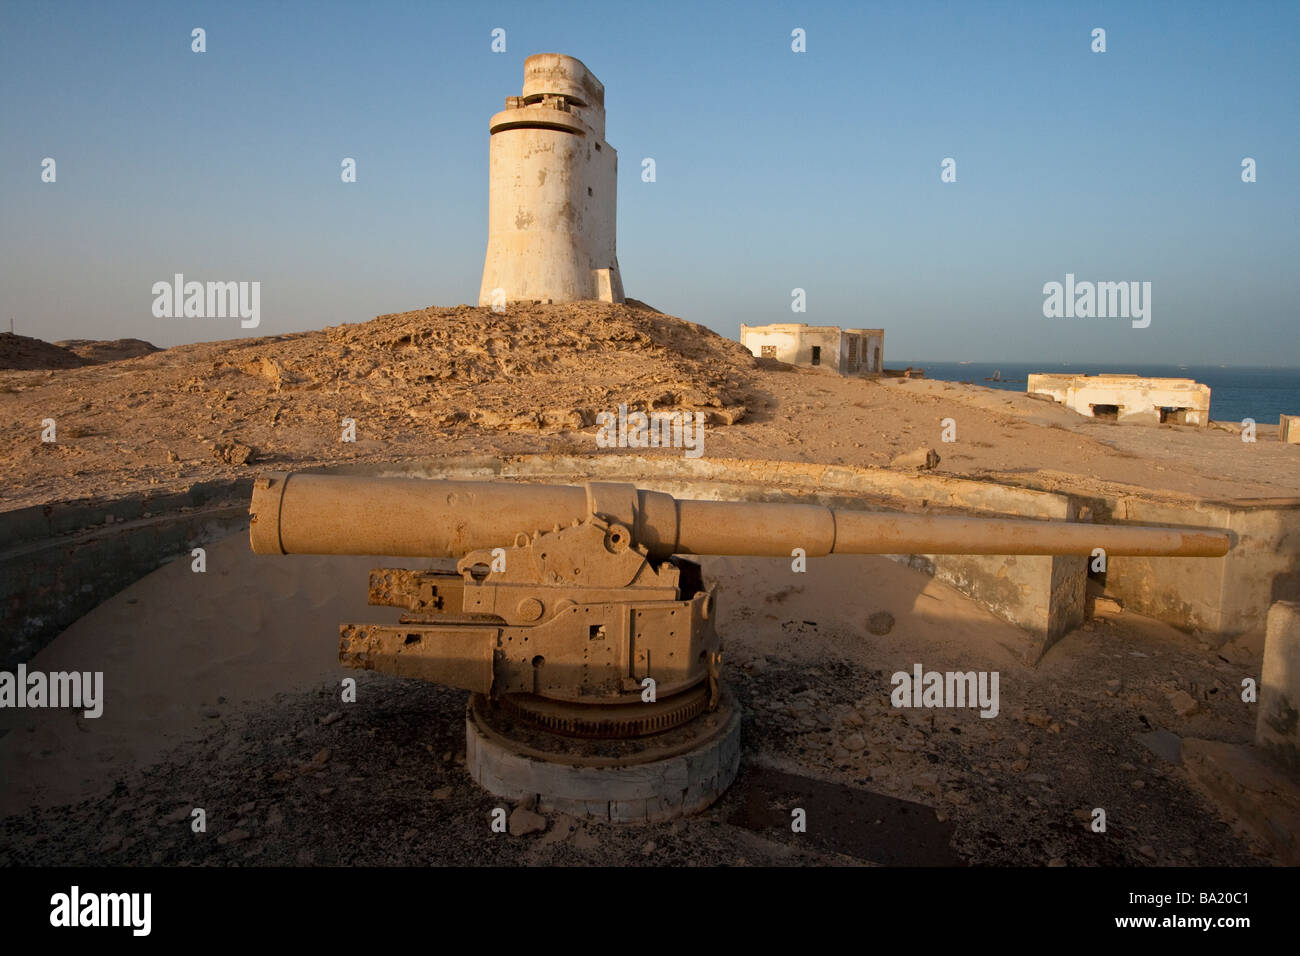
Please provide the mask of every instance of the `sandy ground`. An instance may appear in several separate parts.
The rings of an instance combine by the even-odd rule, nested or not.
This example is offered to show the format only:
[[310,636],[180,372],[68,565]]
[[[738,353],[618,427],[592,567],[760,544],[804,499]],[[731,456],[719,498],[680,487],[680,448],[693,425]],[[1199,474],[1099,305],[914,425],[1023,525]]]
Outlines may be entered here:
[[[1271,497],[1300,495],[1300,446],[1281,444],[1266,427],[1255,444],[1221,429],[1125,426],[1095,422],[1049,402],[974,385],[918,380],[861,380],[758,362],[739,343],[640,305],[574,304],[523,308],[501,315],[477,308],[426,309],[298,335],[190,345],[92,367],[0,372],[0,417],[13,425],[0,434],[0,507],[186,487],[195,481],[312,464],[474,454],[621,453],[596,447],[595,415],[625,402],[631,407],[704,412],[708,419],[704,455],[883,466],[925,444],[940,452],[939,473],[1004,480],[1044,488],[1106,489],[1217,497]],[[56,420],[56,443],[41,442],[43,420]],[[942,421],[956,421],[956,443],[941,442]],[[342,442],[344,417],[356,421],[356,442]]]
[[[1244,675],[1258,676],[1258,661],[1247,648],[1190,648],[1185,636],[1133,614],[1104,617],[1065,638],[1036,669],[1020,664],[1029,638],[943,584],[882,557],[812,559],[806,574],[793,574],[785,560],[707,559],[706,577],[721,584],[720,609],[730,684],[744,708],[744,773],[721,802],[701,816],[666,825],[619,827],[551,818],[546,833],[520,837],[490,833],[489,814],[503,802],[478,789],[464,769],[463,692],[338,668],[337,622],[383,621],[388,610],[364,606],[367,558],[268,558],[251,555],[241,533],[212,546],[204,576],[178,561],[143,579],[78,622],[38,655],[31,667],[104,670],[107,689],[105,715],[95,721],[56,711],[6,711],[0,740],[0,864],[361,864],[499,863],[702,864],[948,863],[1058,865],[1266,863],[1197,796],[1181,767],[1155,756],[1137,737],[1153,730],[1244,741],[1252,736],[1251,714],[1232,692]],[[1001,712],[901,710],[889,706],[890,675],[918,663],[926,669],[998,670]],[[1200,713],[1179,718],[1168,698],[1175,689],[1191,690],[1202,702]],[[807,835],[789,833],[787,805],[817,807]],[[1107,809],[1108,832],[1095,835],[1087,826],[1093,807]],[[883,611],[895,619],[887,634],[872,634],[866,621]],[[340,702],[340,679],[358,677],[358,702]],[[207,811],[207,833],[195,835],[188,824],[194,806]]]

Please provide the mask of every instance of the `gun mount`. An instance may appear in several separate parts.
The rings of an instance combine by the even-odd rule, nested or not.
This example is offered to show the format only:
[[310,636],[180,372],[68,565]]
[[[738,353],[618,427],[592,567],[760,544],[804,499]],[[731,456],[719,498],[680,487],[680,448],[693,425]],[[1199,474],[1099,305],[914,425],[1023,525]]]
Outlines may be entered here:
[[471,773],[490,791],[507,796],[540,795],[554,807],[622,819],[663,819],[704,807],[726,788],[737,770],[739,720],[721,681],[722,647],[715,626],[715,595],[688,554],[784,556],[801,547],[808,557],[842,553],[1090,554],[1100,546],[1110,555],[1221,556],[1231,542],[1223,531],[849,511],[802,503],[692,501],[616,483],[589,483],[582,487],[273,473],[256,481],[250,511],[252,549],[259,554],[360,554],[459,559],[456,571],[379,569],[370,572],[369,603],[403,608],[398,625],[341,625],[340,660],[346,666],[432,681],[472,692],[467,731]]

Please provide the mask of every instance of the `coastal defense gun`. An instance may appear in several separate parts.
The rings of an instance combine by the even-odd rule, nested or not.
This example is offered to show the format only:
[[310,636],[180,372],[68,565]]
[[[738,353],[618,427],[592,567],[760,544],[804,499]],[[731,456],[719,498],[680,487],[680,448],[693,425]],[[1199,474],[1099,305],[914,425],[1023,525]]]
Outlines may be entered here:
[[[682,500],[627,484],[595,482],[574,486],[277,473],[256,480],[251,505],[251,546],[259,554],[341,554],[458,559],[455,571],[383,568],[370,573],[369,602],[403,609],[397,625],[341,624],[340,659],[345,666],[416,678],[472,691],[467,732],[471,773],[488,789],[507,796],[541,795],[566,811],[598,809],[607,791],[633,795],[608,800],[609,817],[661,819],[707,805],[730,782],[738,756],[738,720],[723,688],[714,593],[689,555],[789,556],[798,547],[809,557],[833,554],[940,554],[1090,555],[1098,547],[1109,555],[1222,556],[1232,544],[1224,531],[852,511],[809,503]],[[585,782],[548,782],[547,769],[583,770]],[[628,772],[657,780],[645,791],[629,784]],[[694,759],[697,795],[691,802],[691,767],[679,772]]]

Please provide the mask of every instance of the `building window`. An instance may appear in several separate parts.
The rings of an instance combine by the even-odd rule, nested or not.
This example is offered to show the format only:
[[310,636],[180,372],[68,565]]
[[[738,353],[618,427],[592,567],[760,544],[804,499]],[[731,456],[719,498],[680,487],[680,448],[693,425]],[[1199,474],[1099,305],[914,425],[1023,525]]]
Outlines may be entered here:
[[761,345],[761,357],[766,358],[776,358],[776,347],[773,345]]
[[847,371],[856,371],[858,367],[858,337],[848,337],[847,342]]
[[812,346],[812,353],[811,364],[815,366],[820,365],[821,359],[821,346]]

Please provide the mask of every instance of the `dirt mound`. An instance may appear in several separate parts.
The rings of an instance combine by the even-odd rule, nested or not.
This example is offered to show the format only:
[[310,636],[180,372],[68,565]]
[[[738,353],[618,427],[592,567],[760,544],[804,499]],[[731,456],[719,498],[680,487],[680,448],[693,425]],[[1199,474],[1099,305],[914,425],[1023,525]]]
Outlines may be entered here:
[[74,352],[36,338],[6,332],[0,334],[0,369],[27,370],[64,369],[81,367],[87,363]]
[[516,430],[560,430],[590,426],[600,411],[614,411],[620,403],[634,409],[705,411],[711,424],[729,424],[744,417],[748,374],[756,366],[748,349],[708,329],[640,306],[584,302],[571,304],[519,306],[502,313],[467,306],[436,308],[381,316],[367,323],[330,328],[298,338],[260,340],[230,349],[216,369],[239,371],[275,394],[344,388],[358,410],[372,409],[386,420],[408,422],[412,419],[446,425],[469,421],[482,427]]
[[[0,406],[9,420],[32,424],[0,434],[0,468],[12,492],[37,500],[115,493],[126,487],[240,474],[275,464],[364,460],[396,455],[468,454],[597,453],[596,416],[626,403],[630,410],[701,411],[710,426],[725,426],[745,418],[754,394],[755,360],[744,347],[707,329],[635,304],[581,303],[513,307],[503,313],[466,306],[424,309],[306,333],[176,346],[125,361],[90,365],[70,351],[28,339],[61,357],[66,369],[56,372],[0,371]],[[50,417],[57,422],[58,443],[44,443],[37,425]]]
[[94,340],[78,339],[57,341],[55,345],[68,350],[83,358],[87,364],[101,364],[150,354],[160,351],[158,347],[147,341],[135,338],[112,340]]

